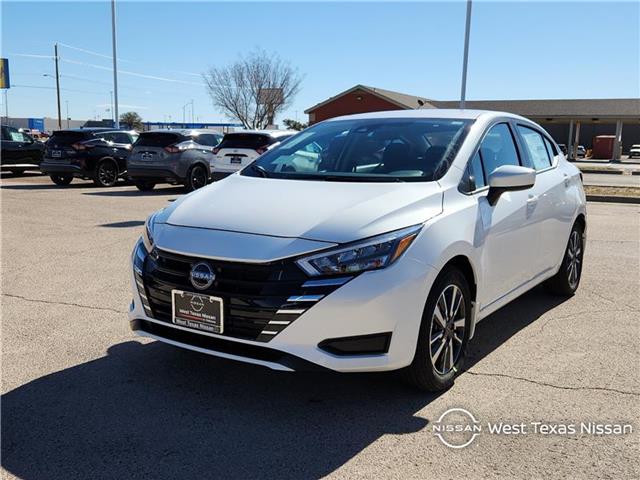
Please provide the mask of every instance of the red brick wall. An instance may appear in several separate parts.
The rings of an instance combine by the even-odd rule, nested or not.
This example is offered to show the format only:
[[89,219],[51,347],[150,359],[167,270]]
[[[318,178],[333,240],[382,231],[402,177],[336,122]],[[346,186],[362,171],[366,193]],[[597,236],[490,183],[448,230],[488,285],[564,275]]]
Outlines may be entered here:
[[398,110],[402,108],[381,98],[361,90],[357,90],[348,94],[338,98],[318,108],[310,113],[310,123],[314,123],[338,116],[359,113],[364,113],[378,111]]

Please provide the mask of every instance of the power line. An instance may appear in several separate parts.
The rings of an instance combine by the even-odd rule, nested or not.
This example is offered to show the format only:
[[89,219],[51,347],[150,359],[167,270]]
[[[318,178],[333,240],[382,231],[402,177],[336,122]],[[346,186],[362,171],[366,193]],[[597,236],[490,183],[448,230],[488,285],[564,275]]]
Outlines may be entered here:
[[[11,87],[22,88],[27,88],[44,89],[55,90],[57,87],[44,86],[30,85],[16,84],[12,84]],[[77,93],[94,94],[103,95],[105,92],[86,91],[73,89],[62,88],[59,90],[64,91],[73,92]]]
[[[110,55],[103,54],[90,50],[70,45],[62,43],[59,43],[60,46],[88,54],[111,60],[113,57]],[[124,59],[117,57],[117,60],[123,62],[134,63],[133,61]]]
[[[142,78],[161,81],[191,85],[202,86],[206,86],[205,84],[201,83],[192,82],[175,79],[164,77],[155,76],[131,71],[123,70],[118,70],[119,73],[125,74]],[[112,67],[107,67],[100,65],[84,62],[62,58],[59,58],[61,62],[80,65],[102,70],[112,71]]]

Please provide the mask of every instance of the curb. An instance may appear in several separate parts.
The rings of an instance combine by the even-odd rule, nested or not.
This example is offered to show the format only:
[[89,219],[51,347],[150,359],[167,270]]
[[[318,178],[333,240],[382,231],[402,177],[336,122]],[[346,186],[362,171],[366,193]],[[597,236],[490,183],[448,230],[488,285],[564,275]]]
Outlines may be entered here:
[[582,173],[591,174],[609,174],[620,175],[624,174],[624,170],[612,169],[602,170],[598,169],[586,168],[582,168],[578,167],[579,169]]
[[640,197],[628,197],[618,196],[596,195],[586,195],[587,201],[594,202],[618,203],[631,204],[640,204]]

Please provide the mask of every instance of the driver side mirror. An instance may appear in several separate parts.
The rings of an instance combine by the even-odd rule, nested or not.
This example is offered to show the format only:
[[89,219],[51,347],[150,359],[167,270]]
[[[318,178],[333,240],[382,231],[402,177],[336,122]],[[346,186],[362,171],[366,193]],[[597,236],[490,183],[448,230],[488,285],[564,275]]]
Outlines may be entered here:
[[498,200],[502,193],[509,191],[513,191],[526,190],[534,186],[536,175],[535,170],[523,166],[507,165],[503,165],[496,168],[489,176],[489,191],[487,197],[489,204],[493,206]]

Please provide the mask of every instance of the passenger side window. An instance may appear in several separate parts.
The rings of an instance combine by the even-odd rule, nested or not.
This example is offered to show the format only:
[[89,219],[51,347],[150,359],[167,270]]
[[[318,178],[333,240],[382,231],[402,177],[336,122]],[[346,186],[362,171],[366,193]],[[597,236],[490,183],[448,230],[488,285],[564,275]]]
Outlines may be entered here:
[[518,153],[509,126],[505,123],[495,125],[491,128],[483,140],[480,147],[480,156],[486,173],[487,179],[496,168],[503,165],[520,165]]
[[551,160],[552,165],[555,161],[555,158],[558,154],[558,152],[554,146],[552,142],[550,142],[545,136],[544,139],[545,145],[547,148],[547,150],[551,159]]
[[130,144],[132,143],[131,139],[128,134],[120,132],[116,132],[111,134],[114,142],[120,144]]
[[219,137],[215,135],[211,134],[201,134],[197,137],[196,138],[196,142],[201,145],[214,147],[217,146],[220,141]]
[[517,128],[520,135],[524,141],[524,145],[527,151],[533,165],[536,171],[542,170],[551,166],[551,159],[542,135],[535,130],[518,124]]
[[476,152],[469,163],[469,175],[470,187],[472,191],[482,188],[486,186],[486,182],[484,169],[482,164],[482,160],[479,152]]
[[113,133],[97,133],[96,136],[97,138],[106,142],[115,142],[114,138]]
[[25,142],[29,142],[29,138],[24,134],[18,130],[14,128],[10,127],[6,127],[7,141],[19,142],[21,143]]

